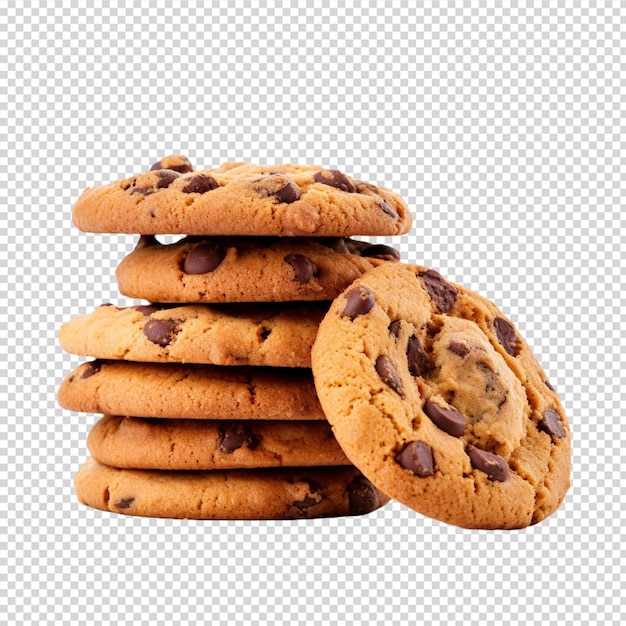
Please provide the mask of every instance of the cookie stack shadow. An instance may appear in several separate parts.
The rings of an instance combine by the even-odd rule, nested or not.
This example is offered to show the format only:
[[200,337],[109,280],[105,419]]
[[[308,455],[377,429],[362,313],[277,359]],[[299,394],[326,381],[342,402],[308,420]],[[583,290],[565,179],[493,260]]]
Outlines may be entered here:
[[[107,304],[67,322],[60,330],[60,343],[67,352],[91,358],[66,376],[59,389],[59,403],[68,410],[101,414],[86,439],[90,457],[74,477],[78,500],[94,508],[130,515],[203,519],[291,519],[364,514],[383,506],[389,499],[351,464],[335,439],[318,400],[311,370],[311,350],[319,325],[334,298],[370,268],[400,260],[394,248],[355,240],[348,237],[403,234],[410,228],[410,217],[402,200],[388,190],[356,180],[336,170],[284,165],[227,164],[215,170],[194,171],[186,157],[170,156],[156,163],[148,172],[105,186],[86,190],[74,207],[73,221],[83,231],[133,233],[140,236],[136,249],[121,261],[116,274],[121,295],[147,302],[123,307]],[[160,243],[156,235],[184,235],[174,243]]]

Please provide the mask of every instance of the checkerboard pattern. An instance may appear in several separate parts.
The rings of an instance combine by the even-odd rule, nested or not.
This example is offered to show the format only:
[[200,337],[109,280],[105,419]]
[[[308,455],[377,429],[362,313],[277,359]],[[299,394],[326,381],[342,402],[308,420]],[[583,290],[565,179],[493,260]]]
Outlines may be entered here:
[[[623,216],[624,10],[621,2],[560,2],[260,1],[106,2],[11,0],[0,3],[0,228],[2,371],[0,386],[0,623],[17,624],[354,624],[616,624],[624,622],[624,443],[624,271],[626,224]],[[366,517],[289,522],[193,522],[132,518],[89,510],[76,502],[71,477],[86,456],[85,438],[96,417],[62,411],[55,401],[56,386],[79,360],[60,351],[56,337],[60,323],[105,301],[123,305],[114,277],[115,266],[135,244],[133,236],[83,234],[71,226],[70,207],[84,187],[136,173],[172,151],[185,153],[198,168],[229,160],[317,162],[390,187],[402,194],[414,212],[414,230],[396,243],[405,261],[422,263],[494,300],[518,324],[561,395],[574,432],[572,487],[562,508],[539,526],[512,532],[466,531],[426,519],[394,502]]]

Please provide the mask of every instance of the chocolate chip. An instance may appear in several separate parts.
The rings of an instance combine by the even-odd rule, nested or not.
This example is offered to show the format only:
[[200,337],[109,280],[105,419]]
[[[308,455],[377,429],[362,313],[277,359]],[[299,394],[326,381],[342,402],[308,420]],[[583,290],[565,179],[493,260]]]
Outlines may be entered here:
[[196,193],[203,194],[218,188],[220,186],[213,177],[206,175],[198,175],[193,177],[186,179],[186,183],[182,190],[185,193]]
[[167,169],[175,171],[181,174],[191,172],[193,171],[193,167],[187,157],[180,155],[174,155],[165,157],[152,165],[150,169],[151,171],[158,170]]
[[416,377],[423,376],[429,369],[427,360],[418,337],[414,334],[409,339],[407,345],[407,357],[408,367],[411,374]]
[[316,182],[340,189],[345,192],[353,193],[356,192],[356,188],[352,181],[343,173],[337,170],[322,170],[316,172],[313,178]]
[[111,303],[107,302],[108,303],[101,303],[103,304],[99,305],[99,309],[101,307],[107,307],[116,306]]
[[545,409],[542,414],[542,418],[538,423],[538,428],[542,431],[547,433],[553,438],[559,439],[564,437],[566,433],[563,427],[561,419],[558,413],[552,409]]
[[361,256],[365,257],[382,259],[385,260],[392,260],[396,261],[400,259],[400,253],[395,248],[381,244],[375,244],[377,245],[372,245],[365,248],[361,251]]
[[145,316],[149,316],[158,311],[161,310],[160,307],[153,305],[138,305],[131,308],[139,312]]
[[419,477],[426,477],[434,475],[434,460],[432,450],[427,444],[421,441],[413,441],[406,445],[403,449],[395,458],[396,462],[404,468],[409,470]]
[[168,319],[149,319],[144,326],[143,332],[147,339],[153,343],[157,344],[162,347],[168,346],[175,338],[180,329],[178,320]]
[[375,364],[375,368],[381,379],[392,389],[401,396],[404,396],[402,382],[398,372],[394,364],[388,356],[384,355],[380,355],[377,359]]
[[445,281],[439,273],[433,270],[428,270],[420,274],[426,289],[430,297],[440,312],[445,313],[449,311],[456,301],[458,291],[454,286]]
[[385,201],[381,201],[380,205],[379,205],[381,210],[386,214],[394,218],[396,220],[399,216],[398,212],[390,205],[386,202]]
[[197,245],[189,251],[185,259],[183,269],[186,274],[200,274],[212,272],[217,268],[226,256],[226,249],[219,243],[206,241]]
[[463,358],[469,354],[471,350],[467,345],[457,342],[451,342],[448,346],[448,350],[453,353]]
[[424,412],[433,422],[436,426],[445,432],[455,437],[460,437],[465,431],[467,421],[465,416],[458,411],[442,407],[428,399],[424,406]]
[[498,340],[508,354],[515,357],[519,354],[520,349],[516,331],[512,324],[508,321],[502,318],[496,318],[493,323]]
[[272,329],[262,328],[262,329],[259,334],[260,337],[262,341],[265,341],[270,335],[272,333]]
[[272,194],[276,198],[278,202],[290,204],[296,201],[301,197],[301,193],[300,189],[296,184],[291,181],[289,181],[285,186]]
[[307,257],[301,254],[290,254],[285,257],[285,261],[294,269],[294,281],[301,283],[308,283],[318,272],[316,265]]
[[232,422],[227,422],[220,426],[219,431],[218,450],[229,454],[240,448],[246,443],[249,449],[254,450],[260,443],[261,437],[255,434],[249,426]]
[[352,320],[361,315],[367,314],[372,309],[375,304],[375,297],[373,292],[366,287],[359,286],[354,288],[347,292],[346,297],[346,304],[340,317],[348,317]]
[[389,332],[395,337],[398,338],[400,334],[401,328],[401,320],[395,320],[390,323],[390,324],[388,328]]
[[162,189],[166,188],[175,180],[180,177],[179,173],[175,171],[167,169],[168,170],[159,170],[157,173],[158,180],[156,184],[156,189]]
[[310,479],[303,478],[302,481],[309,485],[310,495],[304,497],[302,500],[294,502],[294,505],[298,510],[301,515],[305,515],[309,509],[322,501],[323,497],[321,487],[318,483]]
[[553,387],[549,381],[547,379],[543,381],[547,388],[554,392],[556,391],[554,387]]
[[81,379],[85,379],[90,377],[98,373],[101,369],[103,362],[99,360],[95,360],[85,364],[81,375]]
[[471,464],[474,469],[487,473],[488,480],[500,482],[504,482],[508,479],[509,473],[509,468],[504,458],[498,455],[487,452],[470,444],[467,446],[466,451],[470,459]]
[[374,510],[378,507],[378,493],[376,489],[368,479],[363,476],[356,476],[347,487],[348,493],[350,511],[354,514],[358,515],[368,513]]
[[130,507],[133,503],[135,499],[134,497],[127,497],[129,498],[124,498],[117,501],[114,506],[119,509],[126,509]]

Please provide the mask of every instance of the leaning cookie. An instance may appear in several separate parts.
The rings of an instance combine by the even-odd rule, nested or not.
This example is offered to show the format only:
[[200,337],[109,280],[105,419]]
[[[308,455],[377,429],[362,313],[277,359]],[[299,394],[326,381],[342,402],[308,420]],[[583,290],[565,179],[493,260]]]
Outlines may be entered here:
[[162,234],[305,236],[395,235],[407,233],[411,225],[411,216],[402,198],[388,189],[355,179],[337,170],[291,164],[265,165],[226,163],[216,169],[195,172],[187,159],[181,156],[169,156],[154,164],[150,171],[106,185],[86,189],[73,207],[73,221],[80,230],[91,232]]
[[400,255],[394,248],[341,238],[305,238],[187,237],[173,244],[160,244],[155,237],[142,236],[134,250],[122,260],[116,271],[120,292],[127,296],[157,302],[177,302],[212,303],[332,300],[354,280],[370,269],[381,264],[398,261]]
[[517,528],[541,521],[560,505],[570,484],[570,432],[560,401],[529,347],[512,324],[493,303],[463,287],[444,280],[438,273],[425,267],[398,265],[379,267],[358,280],[335,301],[320,327],[311,359],[319,398],[337,439],[351,461],[380,489],[417,511],[442,521],[468,528]]
[[118,359],[149,362],[170,362],[227,365],[243,365],[311,368],[310,353],[320,322],[328,308],[328,303],[310,303],[306,305],[226,304],[221,306],[193,305],[170,307],[163,305],[146,305],[120,308],[112,305],[102,305],[90,314],[78,316],[61,326],[59,340],[65,352],[102,359]]
[[87,445],[92,457],[103,464],[120,468],[176,470],[196,470],[304,466],[322,466],[345,465],[350,463],[335,439],[329,424],[325,421],[199,420],[155,419],[106,415],[102,417],[89,431]]
[[128,361],[95,360],[83,364],[66,376],[59,388],[58,395],[59,405],[68,410],[83,412],[150,417],[199,419],[242,419],[321,420],[326,419],[318,401],[310,369],[301,369],[246,367],[224,367],[209,365],[140,363]]
[[379,491],[354,466],[319,468],[280,468],[243,470],[171,471],[121,469],[110,467],[90,459],[78,470],[74,481],[77,497],[81,503],[100,510],[130,515],[151,517],[213,520],[296,519],[360,515],[372,512],[387,503],[389,498]]

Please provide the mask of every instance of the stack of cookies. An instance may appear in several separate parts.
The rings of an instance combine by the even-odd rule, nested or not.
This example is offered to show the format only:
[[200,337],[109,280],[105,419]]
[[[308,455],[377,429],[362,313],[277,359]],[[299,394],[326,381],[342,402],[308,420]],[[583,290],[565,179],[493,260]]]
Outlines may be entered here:
[[[138,246],[121,262],[116,273],[121,294],[146,302],[122,307],[107,304],[67,322],[60,331],[61,347],[74,354],[93,357],[66,377],[59,390],[59,401],[65,409],[103,414],[89,433],[87,443],[91,457],[79,470],[74,481],[79,501],[96,508],[133,515],[206,519],[262,519],[357,515],[375,510],[390,499],[352,464],[335,438],[318,397],[311,368],[312,348],[321,322],[333,301],[359,277],[380,266],[400,266],[397,250],[352,239],[356,236],[397,235],[408,232],[412,218],[400,197],[385,188],[359,181],[338,171],[309,166],[228,163],[214,170],[195,171],[184,156],[169,156],[154,164],[149,172],[85,191],[74,206],[73,221],[82,231],[138,234]],[[185,235],[173,243],[159,243],[156,235]]]

